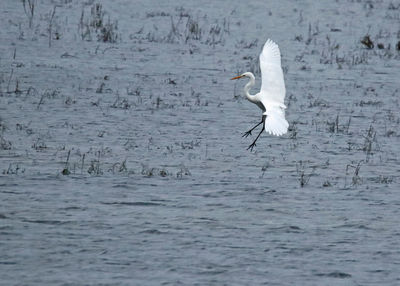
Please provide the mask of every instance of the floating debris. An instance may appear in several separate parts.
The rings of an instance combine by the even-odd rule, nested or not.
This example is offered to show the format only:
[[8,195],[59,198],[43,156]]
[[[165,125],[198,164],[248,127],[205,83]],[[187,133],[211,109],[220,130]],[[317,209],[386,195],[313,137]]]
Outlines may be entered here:
[[372,49],[374,48],[374,44],[370,38],[369,34],[368,36],[367,34],[361,41],[361,43],[367,47],[368,49]]

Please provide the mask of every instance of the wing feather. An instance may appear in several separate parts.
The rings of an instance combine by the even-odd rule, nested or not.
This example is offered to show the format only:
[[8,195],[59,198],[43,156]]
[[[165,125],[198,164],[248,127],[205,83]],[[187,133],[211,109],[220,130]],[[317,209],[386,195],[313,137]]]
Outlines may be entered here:
[[281,56],[280,51],[278,45],[274,42],[272,40],[268,39],[264,45],[262,52],[260,55],[260,66],[262,78],[262,81],[260,93],[260,97],[262,102],[266,108],[270,105],[280,106],[283,108],[287,108],[284,104],[285,93],[286,93],[284,81],[283,72],[281,66]]
[[263,115],[267,115],[266,119],[265,120],[265,131],[273,135],[280,136],[286,133],[288,129],[289,125],[285,118],[285,112],[281,107],[277,106],[273,106],[268,109]]

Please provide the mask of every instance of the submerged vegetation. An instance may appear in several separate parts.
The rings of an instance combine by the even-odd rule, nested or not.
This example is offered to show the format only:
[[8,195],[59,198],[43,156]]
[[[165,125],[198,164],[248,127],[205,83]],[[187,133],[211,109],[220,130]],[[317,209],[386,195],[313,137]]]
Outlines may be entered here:
[[96,3],[90,7],[90,14],[88,15],[85,14],[85,9],[82,10],[79,24],[78,29],[82,40],[92,41],[95,37],[99,42],[110,43],[116,43],[120,39],[120,35],[118,33],[118,21],[111,21],[110,17],[104,10],[102,4]]
[[[255,153],[247,153],[238,134],[245,128],[244,119],[257,120],[240,93],[242,88],[223,79],[248,69],[260,77],[258,55],[265,39],[242,35],[243,28],[234,8],[222,17],[214,17],[201,10],[178,7],[168,10],[152,10],[131,13],[129,25],[104,3],[88,1],[72,13],[73,3],[68,1],[51,6],[35,1],[22,1],[21,13],[26,14],[14,27],[16,43],[11,53],[2,55],[2,73],[0,77],[0,101],[7,109],[0,121],[0,151],[4,154],[18,154],[20,160],[6,159],[1,166],[2,175],[27,175],[40,167],[23,160],[24,156],[47,158],[51,164],[42,171],[69,176],[126,176],[145,178],[181,179],[214,171],[210,176],[221,176],[258,166],[260,179],[267,180],[278,170],[288,169],[293,187],[328,187],[355,188],[368,184],[393,184],[398,176],[387,174],[376,174],[375,164],[383,165],[397,159],[392,148],[400,133],[398,126],[400,120],[395,110],[399,109],[398,90],[393,82],[398,71],[394,68],[400,59],[398,45],[400,32],[382,24],[375,29],[370,27],[349,38],[345,26],[337,26],[307,19],[303,11],[293,11],[297,26],[287,38],[274,35],[283,52],[283,66],[287,81],[287,113],[290,123],[288,136],[283,139],[263,135]],[[40,46],[41,38],[47,37],[48,53],[57,52],[47,60],[34,60],[20,43],[28,41]],[[46,81],[30,68],[29,59],[34,61],[33,68],[45,72],[51,78],[59,73],[63,80]],[[391,23],[400,10],[393,4],[386,7],[386,23]],[[227,163],[221,174],[219,164],[213,165],[214,160]],[[266,162],[262,154],[273,153],[273,160]],[[23,109],[30,119],[20,116],[17,109]],[[90,68],[82,69],[80,62],[87,62]],[[375,7],[363,7],[370,14]],[[256,26],[262,32],[265,27]]]

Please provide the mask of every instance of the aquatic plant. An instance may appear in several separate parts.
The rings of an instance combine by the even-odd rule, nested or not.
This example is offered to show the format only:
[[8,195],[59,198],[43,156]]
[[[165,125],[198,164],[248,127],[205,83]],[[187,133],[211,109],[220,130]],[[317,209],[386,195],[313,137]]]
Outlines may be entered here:
[[32,28],[33,17],[34,17],[36,5],[36,0],[22,0],[22,2],[23,8],[25,13],[28,18],[29,24],[29,28]]
[[104,19],[107,13],[104,11],[102,5],[98,3],[92,5],[90,11],[90,15],[86,18],[84,7],[82,10],[80,20],[78,27],[79,32],[82,40],[92,41],[94,36],[96,37],[98,42],[112,43],[116,43],[120,38],[120,34],[116,31],[118,31],[118,21],[111,21],[109,15],[107,21]]

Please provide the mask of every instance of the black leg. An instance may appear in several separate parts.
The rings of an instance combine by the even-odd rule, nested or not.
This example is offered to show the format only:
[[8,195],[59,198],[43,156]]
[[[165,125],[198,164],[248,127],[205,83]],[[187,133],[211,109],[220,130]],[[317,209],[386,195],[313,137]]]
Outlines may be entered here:
[[246,137],[246,138],[250,135],[251,135],[253,130],[265,121],[264,120],[263,118],[261,122],[260,122],[248,131],[243,134],[242,137]]
[[264,124],[263,125],[262,129],[256,138],[253,142],[247,149],[248,151],[250,148],[251,152],[256,145],[256,142],[262,133],[265,129],[265,123],[266,115],[263,115],[262,120],[264,121],[260,122]]

